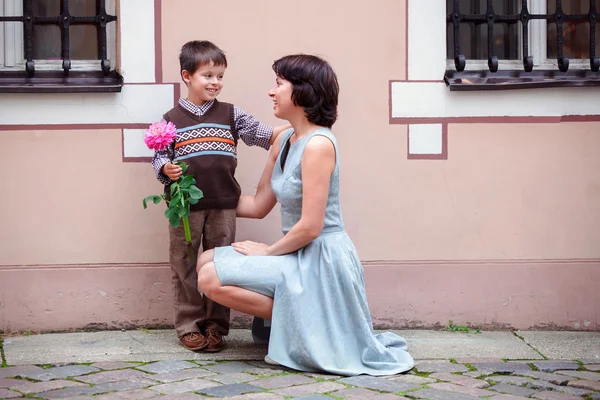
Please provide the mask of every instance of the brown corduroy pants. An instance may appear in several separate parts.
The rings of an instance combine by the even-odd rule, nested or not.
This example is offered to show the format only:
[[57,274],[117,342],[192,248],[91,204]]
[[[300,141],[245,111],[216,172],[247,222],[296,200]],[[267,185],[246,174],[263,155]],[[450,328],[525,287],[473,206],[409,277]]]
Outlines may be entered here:
[[[197,281],[196,262],[188,260],[183,223],[177,229],[169,225],[170,241],[170,263],[172,271],[172,285],[175,319],[174,323],[178,337],[191,332],[203,332],[207,328],[216,328],[223,335],[227,335],[229,330],[230,309],[219,304],[200,294]],[[189,219],[193,249],[198,257],[201,243],[204,251],[217,247],[230,245],[234,241],[236,226],[236,209],[221,210],[215,209],[195,211],[190,212]]]

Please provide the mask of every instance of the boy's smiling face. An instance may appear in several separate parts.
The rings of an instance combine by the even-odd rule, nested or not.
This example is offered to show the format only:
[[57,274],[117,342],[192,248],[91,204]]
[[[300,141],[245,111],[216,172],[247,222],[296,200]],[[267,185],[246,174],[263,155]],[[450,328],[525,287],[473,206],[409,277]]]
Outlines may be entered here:
[[220,92],[223,86],[223,78],[226,67],[224,65],[216,66],[212,60],[210,63],[200,67],[191,75],[187,70],[182,71],[182,76],[188,87],[188,100],[197,105],[201,105],[216,98]]

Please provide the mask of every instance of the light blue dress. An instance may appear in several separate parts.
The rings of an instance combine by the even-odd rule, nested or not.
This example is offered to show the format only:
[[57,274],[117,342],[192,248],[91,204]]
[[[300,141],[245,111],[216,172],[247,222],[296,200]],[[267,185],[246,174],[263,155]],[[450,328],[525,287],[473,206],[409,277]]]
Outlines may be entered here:
[[[407,349],[407,344],[403,338],[390,332],[374,334],[364,286],[363,269],[352,241],[344,230],[339,202],[339,158],[336,140],[329,129],[319,129],[291,144],[283,171],[280,163],[281,151],[272,175],[271,183],[274,194],[281,205],[283,234],[287,232],[300,220],[302,208],[302,179],[301,162],[304,149],[311,136],[322,135],[331,140],[336,150],[336,164],[331,180],[326,208],[324,229],[319,237],[300,250],[283,256],[244,256],[229,246],[216,248],[214,260],[217,273],[222,284],[242,287],[275,298],[268,357],[287,367],[302,371],[324,371],[334,374],[349,376],[363,374],[376,375],[392,375],[410,370],[415,364]],[[282,148],[294,131],[288,130],[282,134]]]

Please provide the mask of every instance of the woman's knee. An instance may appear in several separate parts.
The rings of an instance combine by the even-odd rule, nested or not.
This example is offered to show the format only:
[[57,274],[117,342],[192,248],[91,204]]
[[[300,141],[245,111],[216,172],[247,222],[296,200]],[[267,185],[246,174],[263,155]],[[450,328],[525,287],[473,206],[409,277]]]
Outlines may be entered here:
[[220,282],[216,274],[216,271],[213,262],[208,262],[201,267],[198,273],[198,286],[201,291],[210,297],[210,295],[214,289],[220,286]]
[[197,261],[196,270],[198,274],[200,273],[200,269],[206,264],[213,261],[214,257],[214,249],[210,249],[200,254]]

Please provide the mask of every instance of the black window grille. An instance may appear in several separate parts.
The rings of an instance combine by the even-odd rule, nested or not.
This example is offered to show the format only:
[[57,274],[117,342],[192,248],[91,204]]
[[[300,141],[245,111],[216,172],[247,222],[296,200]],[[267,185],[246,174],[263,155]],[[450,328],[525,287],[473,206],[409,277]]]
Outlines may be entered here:
[[23,0],[23,16],[0,16],[0,22],[23,22],[25,71],[30,79],[35,73],[34,48],[34,27],[42,25],[56,25],[60,30],[62,67],[64,76],[68,76],[71,68],[70,45],[70,26],[82,25],[95,26],[97,30],[98,50],[97,58],[100,62],[100,67],[104,76],[108,76],[110,72],[110,62],[108,58],[107,39],[107,25],[117,20],[117,17],[106,12],[106,0],[96,0],[96,15],[90,16],[72,16],[69,11],[69,0],[60,0],[60,15],[51,16],[35,15],[33,3],[40,0]]
[[554,24],[556,33],[556,50],[555,54],[560,72],[567,72],[569,68],[569,57],[565,55],[564,30],[568,27],[576,26],[582,24],[589,24],[589,59],[590,71],[598,72],[600,68],[600,58],[596,56],[596,38],[597,20],[599,16],[595,0],[589,0],[589,11],[584,14],[569,14],[564,11],[562,0],[555,0],[555,5],[554,13],[542,14],[530,14],[526,0],[521,0],[520,12],[511,14],[497,14],[494,9],[493,0],[487,0],[487,6],[484,13],[478,14],[461,14],[460,0],[452,0],[452,10],[447,16],[447,22],[452,29],[454,53],[454,62],[456,71],[461,72],[465,70],[467,60],[461,49],[461,24],[469,23],[479,27],[487,27],[487,40],[488,68],[491,73],[497,73],[499,65],[499,61],[495,52],[496,48],[494,41],[494,27],[500,24],[517,27],[520,22],[522,33],[522,40],[523,68],[525,72],[532,72],[534,65],[534,61],[529,48],[530,24],[531,20],[545,20],[549,24]]

